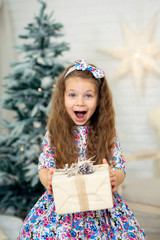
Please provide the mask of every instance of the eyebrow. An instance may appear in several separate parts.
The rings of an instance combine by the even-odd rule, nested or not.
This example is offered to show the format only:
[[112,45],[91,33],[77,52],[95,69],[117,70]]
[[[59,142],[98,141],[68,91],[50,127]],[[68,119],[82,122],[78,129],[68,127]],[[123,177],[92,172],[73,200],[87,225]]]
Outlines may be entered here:
[[[86,90],[85,93],[87,92],[91,92],[95,93],[97,91],[91,90]],[[78,91],[74,89],[70,89],[65,92],[75,91],[74,92]]]

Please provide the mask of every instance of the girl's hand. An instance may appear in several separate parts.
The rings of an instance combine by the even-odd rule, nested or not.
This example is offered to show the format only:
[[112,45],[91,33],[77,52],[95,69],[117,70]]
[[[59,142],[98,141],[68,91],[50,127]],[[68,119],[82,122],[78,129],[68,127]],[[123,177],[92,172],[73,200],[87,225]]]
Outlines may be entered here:
[[[116,175],[114,171],[113,172],[111,168],[109,165],[110,179],[112,190],[113,193],[117,191],[117,179]],[[108,164],[108,163],[106,159],[103,159],[103,164]]]
[[53,174],[55,170],[55,168],[50,168],[48,172],[47,181],[48,182],[47,189],[49,194],[53,194],[52,189],[52,182]]
[[114,171],[112,171],[111,167],[109,167],[110,173],[110,178],[112,190],[113,193],[117,191],[117,179],[116,175]]

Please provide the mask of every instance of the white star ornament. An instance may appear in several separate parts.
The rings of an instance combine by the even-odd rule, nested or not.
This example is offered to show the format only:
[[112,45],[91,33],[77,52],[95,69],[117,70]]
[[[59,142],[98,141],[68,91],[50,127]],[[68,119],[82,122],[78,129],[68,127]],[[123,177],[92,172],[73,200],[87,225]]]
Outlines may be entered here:
[[114,75],[113,74],[112,79],[117,79],[125,75],[130,72],[133,74],[133,78],[136,90],[138,95],[141,93],[144,82],[144,74],[149,71],[151,71],[159,75],[160,75],[160,67],[156,60],[160,53],[160,45],[156,44],[153,39],[154,32],[156,23],[157,14],[155,14],[149,22],[145,29],[139,34],[134,33],[126,22],[121,18],[120,22],[126,46],[121,46],[110,49],[103,50],[103,52],[114,57],[121,60],[120,64]]

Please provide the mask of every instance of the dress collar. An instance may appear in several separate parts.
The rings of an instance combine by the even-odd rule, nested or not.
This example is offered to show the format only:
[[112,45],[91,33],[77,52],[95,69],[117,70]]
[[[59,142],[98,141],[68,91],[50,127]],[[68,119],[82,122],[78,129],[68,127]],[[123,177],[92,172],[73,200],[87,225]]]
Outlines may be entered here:
[[88,126],[82,125],[84,126],[76,126],[75,128],[75,132],[78,133],[84,133],[88,134],[88,131],[90,127]]

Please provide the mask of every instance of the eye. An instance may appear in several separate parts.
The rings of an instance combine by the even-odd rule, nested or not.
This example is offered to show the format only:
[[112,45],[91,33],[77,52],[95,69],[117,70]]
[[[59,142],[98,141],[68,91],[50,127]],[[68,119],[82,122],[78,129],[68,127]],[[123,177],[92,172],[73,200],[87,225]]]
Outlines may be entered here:
[[75,97],[75,94],[74,93],[70,93],[69,96],[71,97]]
[[86,98],[91,98],[93,96],[90,94],[86,94]]

